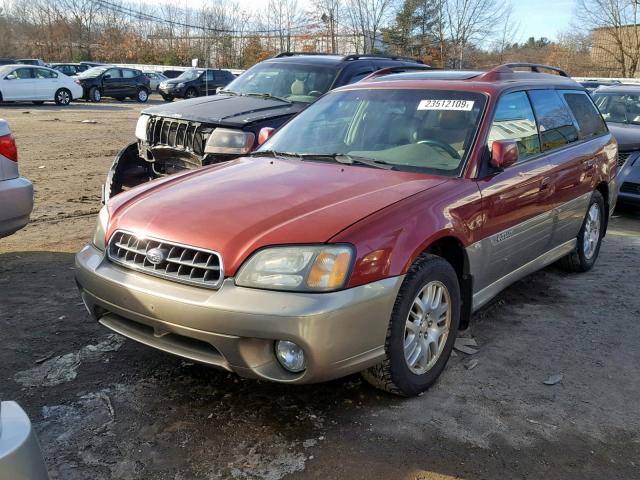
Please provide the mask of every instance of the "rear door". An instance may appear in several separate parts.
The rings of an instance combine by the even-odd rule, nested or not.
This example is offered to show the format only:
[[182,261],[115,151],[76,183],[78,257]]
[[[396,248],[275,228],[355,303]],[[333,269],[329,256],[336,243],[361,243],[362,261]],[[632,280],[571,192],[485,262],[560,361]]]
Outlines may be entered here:
[[487,175],[478,181],[486,216],[483,227],[483,239],[479,245],[482,266],[477,269],[478,274],[474,278],[474,290],[478,292],[543,254],[550,246],[550,237],[553,220],[553,211],[546,200],[553,165],[543,153],[537,127],[536,120],[527,92],[519,91],[504,94],[499,100],[487,140],[486,162],[489,162],[492,141],[511,139],[517,142],[519,150],[519,159],[516,164],[501,171],[489,171]]
[[[563,137],[571,140],[549,155],[555,166],[552,172],[552,187],[549,198],[550,205],[555,209],[553,240],[555,246],[575,239],[585,217],[591,195],[595,187],[595,174],[599,155],[605,155],[601,145],[607,141],[603,138],[600,142],[596,139],[608,133],[605,123],[589,96],[585,92],[576,90],[547,91],[531,92],[535,109],[536,97],[544,95],[556,98],[551,105],[556,109],[564,108],[566,121],[571,117],[575,130],[565,130]],[[545,132],[541,132],[544,149],[544,140]]]
[[136,94],[137,90],[137,73],[135,70],[127,69],[121,69],[123,79],[121,80],[123,91],[127,96],[132,96]]
[[35,80],[35,92],[39,99],[44,100],[50,100],[54,99],[55,93],[60,86],[60,80],[58,79],[58,75],[64,75],[60,72],[57,73],[52,70],[41,68],[34,68]]

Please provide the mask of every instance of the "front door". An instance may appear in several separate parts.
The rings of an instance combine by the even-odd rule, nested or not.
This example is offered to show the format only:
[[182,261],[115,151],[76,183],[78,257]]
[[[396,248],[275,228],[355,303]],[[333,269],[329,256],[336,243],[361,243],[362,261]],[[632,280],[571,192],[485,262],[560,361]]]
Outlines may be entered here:
[[480,264],[476,270],[478,274],[474,278],[474,293],[485,290],[486,295],[492,296],[496,282],[533,260],[549,249],[553,220],[553,212],[548,201],[548,197],[551,180],[550,176],[553,166],[542,152],[535,118],[527,92],[521,91],[506,94],[499,100],[488,138],[489,151],[494,140],[513,139],[518,143],[519,159],[516,164],[502,171],[490,172],[478,182],[486,215],[483,226],[482,240],[476,244]]
[[35,91],[35,81],[32,67],[20,67],[8,73],[3,80],[4,87],[2,93],[3,99],[9,101],[30,100],[37,99],[37,95]]
[[122,74],[120,69],[116,68],[112,68],[103,73],[103,95],[108,96],[121,96],[123,92],[122,83]]

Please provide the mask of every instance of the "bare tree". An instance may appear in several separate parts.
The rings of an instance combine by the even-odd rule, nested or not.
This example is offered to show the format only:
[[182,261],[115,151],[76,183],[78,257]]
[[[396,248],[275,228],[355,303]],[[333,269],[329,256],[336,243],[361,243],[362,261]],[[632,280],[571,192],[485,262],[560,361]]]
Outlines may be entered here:
[[453,67],[463,68],[465,51],[469,45],[489,36],[494,32],[496,25],[500,24],[504,15],[506,5],[503,0],[447,0],[445,7],[448,32],[454,55]]
[[342,12],[343,2],[342,0],[316,0],[314,5],[317,18],[326,26],[329,50],[332,53],[337,53],[338,46],[337,43],[337,37],[339,29],[339,20]]
[[347,0],[347,17],[352,29],[362,38],[362,47],[363,53],[371,53],[376,50],[380,35],[381,27],[387,20],[394,6],[393,0]]
[[520,28],[520,23],[513,20],[513,4],[508,4],[504,9],[502,17],[502,26],[494,43],[494,48],[499,54],[498,63],[504,63],[505,55],[505,51],[509,45],[515,44]]
[[576,11],[581,24],[593,30],[593,52],[599,63],[604,66],[610,66],[613,71],[625,77],[633,77],[638,69],[640,58],[640,28],[638,24],[638,0],[578,0]]

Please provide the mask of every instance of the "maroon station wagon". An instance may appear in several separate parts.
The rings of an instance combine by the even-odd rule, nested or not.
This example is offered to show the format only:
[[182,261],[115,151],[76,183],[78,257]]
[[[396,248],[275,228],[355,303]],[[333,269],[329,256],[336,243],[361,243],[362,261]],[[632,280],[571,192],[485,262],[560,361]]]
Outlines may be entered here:
[[276,132],[262,131],[263,146],[249,156],[144,184],[111,199],[101,212],[93,241],[77,254],[77,279],[83,299],[94,318],[108,328],[143,344],[247,377],[297,384],[322,381],[360,371],[375,385],[393,393],[412,396],[430,387],[445,367],[459,329],[466,327],[472,314],[508,285],[555,261],[578,273],[593,267],[616,200],[616,143],[584,88],[557,69],[529,64],[510,64],[485,72],[436,71],[375,74],[360,82],[330,92]]

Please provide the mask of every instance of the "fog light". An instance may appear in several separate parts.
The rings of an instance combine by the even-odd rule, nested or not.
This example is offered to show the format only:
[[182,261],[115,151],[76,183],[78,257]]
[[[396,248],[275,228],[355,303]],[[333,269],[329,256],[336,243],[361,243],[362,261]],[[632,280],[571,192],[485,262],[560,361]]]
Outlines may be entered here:
[[305,358],[303,349],[295,343],[288,341],[281,340],[276,342],[275,347],[276,356],[281,365],[290,372],[297,373],[303,371],[305,368]]

